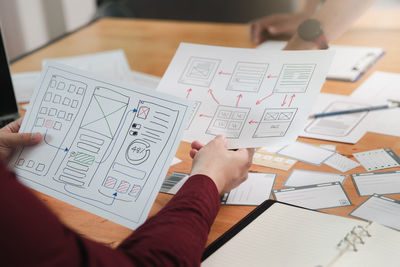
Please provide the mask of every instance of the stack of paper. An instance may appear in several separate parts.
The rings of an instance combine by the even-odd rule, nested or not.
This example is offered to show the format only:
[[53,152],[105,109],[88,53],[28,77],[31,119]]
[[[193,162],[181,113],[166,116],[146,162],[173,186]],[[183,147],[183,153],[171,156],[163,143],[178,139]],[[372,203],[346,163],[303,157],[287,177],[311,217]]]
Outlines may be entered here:
[[271,145],[280,146],[290,143],[296,140],[304,125],[322,85],[325,81],[325,76],[333,56],[333,51],[267,51],[256,49],[233,48],[181,43],[174,57],[156,90],[193,100],[196,104],[188,127],[183,140],[189,142],[196,140],[206,143],[220,134],[224,134],[228,140],[227,147],[231,149],[249,147],[258,147]]
[[[130,70],[129,65],[123,50],[112,50],[103,52],[70,57],[46,59],[42,62],[43,66],[51,62],[57,62],[95,74],[115,80],[129,82],[144,88],[151,89],[155,89],[160,81],[160,78],[152,75]],[[29,101],[32,95],[34,89],[40,77],[40,72],[28,72],[26,73],[17,73],[12,75],[14,88],[17,100],[20,103]]]

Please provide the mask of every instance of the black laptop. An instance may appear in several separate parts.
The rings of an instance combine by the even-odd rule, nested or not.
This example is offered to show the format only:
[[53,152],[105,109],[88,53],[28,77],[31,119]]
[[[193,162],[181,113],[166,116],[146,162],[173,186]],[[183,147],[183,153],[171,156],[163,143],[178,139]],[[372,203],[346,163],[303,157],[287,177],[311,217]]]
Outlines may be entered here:
[[0,27],[0,128],[19,117],[18,108],[14,92],[8,61],[7,54],[6,54],[4,41]]

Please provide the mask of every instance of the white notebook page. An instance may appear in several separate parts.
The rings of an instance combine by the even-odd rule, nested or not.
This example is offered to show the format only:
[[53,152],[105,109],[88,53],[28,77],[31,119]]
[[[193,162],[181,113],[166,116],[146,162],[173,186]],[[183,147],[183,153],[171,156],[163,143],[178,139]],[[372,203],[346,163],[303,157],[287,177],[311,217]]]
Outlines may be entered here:
[[267,210],[225,244],[206,259],[201,266],[317,266],[319,265],[324,266],[341,251],[336,247],[339,241],[355,226],[359,224],[366,225],[366,222],[310,211],[276,203]]

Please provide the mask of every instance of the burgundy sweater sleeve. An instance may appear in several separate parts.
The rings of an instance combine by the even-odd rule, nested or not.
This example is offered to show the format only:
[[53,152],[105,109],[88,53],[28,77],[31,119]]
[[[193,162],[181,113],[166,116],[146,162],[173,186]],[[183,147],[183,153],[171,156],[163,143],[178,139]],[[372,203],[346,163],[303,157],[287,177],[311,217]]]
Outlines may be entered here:
[[[218,210],[218,195],[214,184],[209,178],[204,176],[192,177],[176,196],[162,210],[126,239],[118,249],[113,249],[82,237],[62,224],[53,213],[38,200],[30,191],[17,181],[15,175],[7,170],[0,161],[0,232],[1,240],[0,244],[1,266],[8,266],[144,266],[173,263],[178,265],[191,264],[198,264],[205,244],[210,225],[214,219]],[[199,243],[188,247],[186,242],[180,242],[185,239],[184,235],[191,236],[191,240]],[[190,203],[199,206],[190,208]],[[196,187],[197,194],[191,194]],[[169,224],[174,221],[175,226]]]
[[199,266],[201,257],[205,246],[210,228],[218,212],[220,204],[220,200],[217,189],[213,181],[209,177],[202,175],[196,175],[191,177],[161,211],[149,219],[117,248],[124,251],[138,266]]

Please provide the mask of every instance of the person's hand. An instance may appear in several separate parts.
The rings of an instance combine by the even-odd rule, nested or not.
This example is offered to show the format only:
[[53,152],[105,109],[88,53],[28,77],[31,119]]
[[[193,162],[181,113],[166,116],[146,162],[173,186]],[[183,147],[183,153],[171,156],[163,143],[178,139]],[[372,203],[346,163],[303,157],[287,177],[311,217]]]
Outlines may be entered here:
[[254,148],[246,149],[239,149],[235,151],[229,150],[226,147],[227,140],[225,136],[219,135],[217,137],[204,146],[197,141],[192,143],[192,148],[189,155],[193,158],[193,161],[191,175],[201,174],[206,175],[213,180],[220,194],[224,194],[234,188],[247,179],[248,175],[248,171],[251,165],[254,152]]
[[291,36],[295,34],[300,23],[306,19],[309,15],[306,13],[299,12],[297,13],[285,13],[268,16],[256,20],[250,21],[250,33],[251,39],[255,44],[259,44],[265,41],[270,37],[281,35],[287,35]]
[[17,120],[12,122],[0,129],[0,159],[6,160],[10,157],[14,148],[20,146],[25,146],[34,145],[40,142],[42,138],[40,133],[18,133],[22,122],[22,117]]

